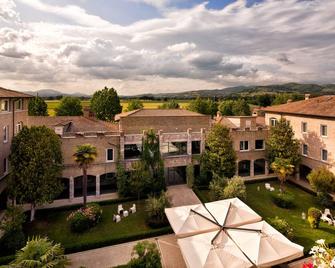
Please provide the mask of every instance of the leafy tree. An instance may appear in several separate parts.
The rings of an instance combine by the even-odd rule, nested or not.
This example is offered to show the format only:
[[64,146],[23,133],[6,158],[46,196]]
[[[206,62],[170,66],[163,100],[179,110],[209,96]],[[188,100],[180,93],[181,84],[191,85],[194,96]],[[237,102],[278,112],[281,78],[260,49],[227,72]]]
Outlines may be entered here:
[[158,192],[165,189],[164,165],[163,160],[161,156],[160,149],[159,138],[157,134],[151,129],[146,132],[143,138],[142,142],[143,150],[140,159],[143,165],[144,169],[149,171],[151,180],[150,184],[151,192]]
[[24,245],[25,241],[25,237],[22,226],[25,220],[25,215],[22,208],[18,206],[9,206],[6,210],[0,224],[0,230],[4,233],[0,239],[0,251],[5,252],[9,254],[13,253]]
[[213,174],[215,174],[220,177],[227,178],[233,177],[236,171],[236,153],[233,147],[233,143],[231,138],[229,129],[225,127],[220,124],[215,124],[212,128],[208,134],[206,141],[206,149],[201,158],[202,166]]
[[83,191],[83,206],[86,207],[87,199],[87,170],[90,164],[92,164],[95,160],[97,156],[97,151],[95,147],[89,144],[85,144],[81,145],[77,145],[76,151],[73,156],[75,161],[83,171],[82,187]]
[[62,173],[63,163],[60,138],[50,129],[44,126],[38,127],[34,127],[29,128],[25,127],[13,138],[11,149],[10,162],[11,173],[7,182],[10,195],[22,203],[30,203],[31,207],[31,212],[30,221],[34,220],[36,205],[41,205],[52,201],[62,190],[62,185],[59,179]]
[[21,250],[16,253],[15,260],[10,263],[9,267],[17,268],[21,267],[32,268],[42,268],[46,267],[51,268],[61,268],[66,267],[69,263],[68,258],[64,254],[64,250],[60,244],[52,242],[48,238],[34,237],[27,242],[27,244]]
[[107,121],[111,121],[114,120],[115,115],[121,113],[122,111],[122,106],[121,106],[119,97],[115,89],[113,88],[108,88],[106,87],[103,89],[95,92],[91,100],[91,108],[94,113],[95,113],[97,118],[101,120]]
[[251,115],[251,112],[249,104],[243,99],[238,99],[238,100],[234,102],[234,104],[232,108],[232,111],[235,116],[247,116]]
[[318,198],[321,205],[328,206],[331,202],[331,201],[329,197],[329,193],[331,193],[335,191],[335,176],[330,170],[325,167],[319,167],[317,168],[312,170],[312,171],[307,177],[311,185],[311,186],[317,193]]
[[176,100],[172,99],[170,100],[167,102],[166,102],[159,106],[160,109],[179,109],[180,107],[179,103]]
[[143,242],[139,242],[133,247],[132,257],[131,261],[127,264],[127,267],[132,268],[160,268],[162,267],[161,263],[161,259],[159,251],[157,248],[156,244],[148,241],[141,241]]
[[261,94],[254,97],[256,98],[256,102],[255,104],[262,107],[266,107],[271,105],[274,99],[274,95],[272,94]]
[[28,111],[28,115],[31,116],[48,116],[47,106],[46,102],[41,98],[42,97],[36,96],[29,101]]
[[280,187],[283,192],[284,190],[284,183],[289,175],[291,175],[294,171],[294,165],[292,165],[290,159],[280,158],[276,158],[274,162],[272,162],[271,167],[277,175],[280,182]]
[[290,100],[295,101],[303,99],[303,95],[299,94],[291,93],[277,93],[274,100],[273,99],[272,105],[276,105],[283,104],[287,103],[289,99]]
[[131,188],[129,187],[130,183],[130,175],[129,177],[124,167],[123,162],[122,164],[119,160],[116,165],[116,170],[117,186],[118,192],[121,196],[125,197],[133,195],[132,194]]
[[227,183],[227,179],[222,177],[216,176],[215,175],[209,184],[210,195],[212,200],[218,200],[222,199],[224,188],[226,187]]
[[130,174],[129,186],[132,190],[132,193],[137,196],[138,200],[140,199],[141,194],[143,194],[148,186],[149,182],[148,183],[151,174],[150,173],[145,167],[143,163],[144,162],[139,161],[137,162],[133,162],[132,165],[132,169],[133,169]]
[[218,109],[223,116],[232,116],[234,115],[233,112],[234,101],[232,100],[224,100],[226,101],[221,101],[218,106]]
[[79,116],[83,114],[81,102],[79,98],[67,96],[62,98],[59,104],[55,109],[56,115],[59,116]]
[[139,109],[142,109],[144,107],[142,102],[140,100],[136,99],[131,99],[133,100],[130,100],[128,104],[127,111],[131,111]]
[[288,159],[291,165],[297,166],[300,160],[300,150],[299,141],[294,138],[294,132],[290,124],[283,118],[277,122],[276,126],[271,127],[268,139],[266,142],[267,158],[270,163],[274,162],[276,158]]
[[187,109],[191,111],[200,113],[202,114],[214,116],[218,110],[216,102],[210,99],[203,99],[199,97],[198,97],[194,100],[192,100],[187,108]]

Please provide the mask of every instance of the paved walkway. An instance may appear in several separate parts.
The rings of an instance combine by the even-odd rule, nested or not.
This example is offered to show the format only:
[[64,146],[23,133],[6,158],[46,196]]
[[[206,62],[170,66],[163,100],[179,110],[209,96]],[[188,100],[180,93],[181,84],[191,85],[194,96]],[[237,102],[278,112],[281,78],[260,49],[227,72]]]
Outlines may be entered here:
[[201,204],[201,202],[191,188],[190,188],[185,184],[181,184],[183,185],[179,185],[171,186],[167,187],[167,194],[170,199],[171,203],[173,207],[188,205],[199,204]]

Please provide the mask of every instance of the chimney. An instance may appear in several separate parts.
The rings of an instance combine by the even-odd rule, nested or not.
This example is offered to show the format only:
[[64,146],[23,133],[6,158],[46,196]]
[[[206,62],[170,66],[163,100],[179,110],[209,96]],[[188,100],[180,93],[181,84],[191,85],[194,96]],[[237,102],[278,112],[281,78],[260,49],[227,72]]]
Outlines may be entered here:
[[95,114],[91,111],[89,107],[84,107],[83,110],[83,116],[90,119],[94,119],[95,118]]
[[292,99],[288,99],[287,102],[288,103],[292,103]]
[[305,100],[309,100],[311,95],[312,94],[305,94]]

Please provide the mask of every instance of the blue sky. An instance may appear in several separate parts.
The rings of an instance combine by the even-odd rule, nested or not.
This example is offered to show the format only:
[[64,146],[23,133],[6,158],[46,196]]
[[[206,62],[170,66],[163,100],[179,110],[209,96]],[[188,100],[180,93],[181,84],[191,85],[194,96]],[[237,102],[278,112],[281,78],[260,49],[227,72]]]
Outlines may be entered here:
[[71,92],[79,91],[90,93],[104,86],[115,87],[123,96],[148,92],[178,92],[188,90],[219,88],[242,85],[260,85],[291,82],[314,83],[334,83],[335,71],[335,58],[330,56],[335,52],[335,41],[334,0],[211,0],[207,1],[193,0],[0,0],[0,86],[20,90],[36,90],[44,88],[51,88]]

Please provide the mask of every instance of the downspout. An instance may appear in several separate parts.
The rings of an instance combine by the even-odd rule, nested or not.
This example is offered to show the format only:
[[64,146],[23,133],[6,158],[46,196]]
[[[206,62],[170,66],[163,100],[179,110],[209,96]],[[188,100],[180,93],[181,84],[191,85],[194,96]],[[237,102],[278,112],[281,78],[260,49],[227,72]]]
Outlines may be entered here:
[[12,128],[13,130],[12,135],[12,139],[14,138],[15,134],[15,100],[17,99],[13,98],[12,101]]

